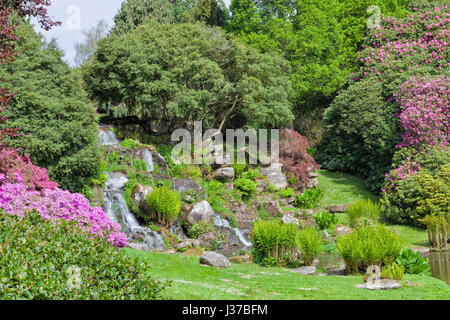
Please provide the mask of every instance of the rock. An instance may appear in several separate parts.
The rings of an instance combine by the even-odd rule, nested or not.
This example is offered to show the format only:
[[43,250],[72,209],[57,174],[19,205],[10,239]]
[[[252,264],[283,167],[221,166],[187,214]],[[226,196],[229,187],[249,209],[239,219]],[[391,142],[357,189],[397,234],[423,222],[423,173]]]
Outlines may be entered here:
[[214,176],[214,179],[225,182],[233,180],[235,176],[235,171],[233,168],[229,167],[224,167],[226,168],[221,168],[217,170]]
[[176,247],[174,248],[178,249],[182,249],[186,248],[199,246],[200,242],[196,239],[187,239],[183,241],[182,241],[174,246]]
[[402,287],[402,286],[398,281],[387,279],[381,279],[383,280],[379,280],[374,283],[369,283],[359,284],[355,285],[356,287],[370,290],[387,290],[398,289]]
[[353,231],[354,230],[350,227],[343,225],[337,225],[334,230],[336,237],[339,237],[343,235],[352,233]]
[[298,273],[304,275],[314,275],[316,272],[316,267],[312,266],[306,266],[299,268],[291,271],[291,272]]
[[331,213],[343,213],[347,212],[349,205],[347,204],[338,204],[336,205],[331,205],[327,207],[327,210]]
[[294,224],[299,225],[299,223],[298,219],[296,219],[293,215],[289,214],[285,214],[282,218],[282,222],[286,224]]
[[134,229],[132,234],[130,237],[131,240],[135,240],[142,241],[149,249],[150,250],[167,250],[167,247],[165,245],[161,235],[154,231],[148,228],[137,228],[135,229]]
[[145,186],[138,184],[137,184],[132,191],[131,196],[132,199],[142,212],[144,212],[147,210],[146,199],[149,194],[153,191],[153,188],[149,186]]
[[215,213],[211,206],[208,202],[204,200],[193,205],[193,206],[190,212],[186,217],[186,221],[192,225],[196,224],[202,221],[210,222]]
[[269,202],[264,202],[263,205],[264,208],[271,216],[275,216],[279,214],[282,210],[280,206],[278,201],[267,201]]
[[308,173],[309,178],[316,178],[320,175],[319,174],[313,171],[312,171]]
[[127,247],[138,250],[146,251],[150,251],[150,249],[147,245],[143,244],[133,243],[128,243]]
[[205,233],[198,236],[197,240],[199,241],[199,245],[202,247],[207,247],[211,246],[211,241],[212,241],[217,238],[217,233],[215,232],[207,232],[209,233]]
[[206,265],[212,266],[214,267],[229,268],[230,266],[230,261],[224,256],[215,252],[209,251],[205,251],[200,258],[200,263]]
[[194,190],[199,193],[203,193],[204,192],[203,188],[199,185],[193,180],[191,179],[175,178],[172,180],[173,184],[173,190],[178,192],[182,194],[186,193],[190,190]]
[[265,167],[261,168],[261,171],[260,171],[262,175],[266,176],[270,184],[274,186],[276,190],[282,189],[287,187],[287,179],[283,172],[282,171],[282,164],[280,163],[274,163],[269,166],[270,167]]
[[249,263],[251,262],[251,258],[250,255],[246,254],[248,255],[234,256],[229,259],[230,262],[235,263]]
[[311,178],[313,179],[309,179],[311,180],[308,182],[306,187],[309,188],[317,188],[319,184],[319,183],[318,179],[314,178]]
[[183,198],[183,202],[184,201],[187,203],[192,203],[194,200],[192,196],[188,195],[187,195]]

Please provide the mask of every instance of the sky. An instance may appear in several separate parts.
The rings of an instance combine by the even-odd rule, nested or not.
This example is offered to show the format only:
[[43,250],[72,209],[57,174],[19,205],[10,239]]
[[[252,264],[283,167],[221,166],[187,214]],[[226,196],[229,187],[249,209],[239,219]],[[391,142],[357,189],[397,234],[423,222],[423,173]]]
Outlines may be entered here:
[[50,16],[53,20],[62,22],[62,25],[53,28],[47,32],[39,27],[37,23],[32,20],[35,30],[43,34],[48,41],[53,38],[56,38],[60,48],[66,53],[64,59],[71,65],[74,65],[75,50],[74,46],[76,42],[81,42],[84,38],[82,32],[94,27],[100,19],[105,20],[110,27],[113,25],[113,18],[119,9],[123,0],[53,0],[51,5],[48,10]]
[[[52,28],[49,32],[39,28],[39,26],[33,19],[32,22],[36,31],[42,33],[48,41],[55,37],[60,48],[65,52],[64,58],[70,65],[74,66],[75,51],[74,47],[76,42],[82,42],[84,38],[82,32],[90,29],[96,26],[97,22],[103,19],[107,23],[109,27],[113,27],[113,18],[120,8],[121,4],[125,0],[51,0],[52,4],[48,10],[50,17],[55,21],[61,21],[63,25]],[[225,0],[225,3],[229,4],[231,0]]]

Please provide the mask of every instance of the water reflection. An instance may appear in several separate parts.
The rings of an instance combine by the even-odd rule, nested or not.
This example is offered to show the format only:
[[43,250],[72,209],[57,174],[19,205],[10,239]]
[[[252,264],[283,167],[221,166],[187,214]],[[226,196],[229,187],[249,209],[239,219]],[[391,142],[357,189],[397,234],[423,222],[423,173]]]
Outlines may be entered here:
[[432,276],[440,279],[444,281],[448,284],[450,284],[450,251],[443,251],[441,252],[431,252],[422,254],[423,257],[428,257],[431,266],[431,270]]

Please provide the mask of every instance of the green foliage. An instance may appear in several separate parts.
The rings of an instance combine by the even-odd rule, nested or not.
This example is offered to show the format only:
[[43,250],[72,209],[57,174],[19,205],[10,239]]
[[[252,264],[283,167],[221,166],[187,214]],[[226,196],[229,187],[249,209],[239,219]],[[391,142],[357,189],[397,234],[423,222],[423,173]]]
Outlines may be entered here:
[[350,172],[363,178],[367,178],[366,185],[371,192],[379,191],[384,181],[384,175],[391,168],[392,158],[400,137],[398,126],[398,120],[395,116],[396,106],[385,101],[381,84],[373,78],[368,78],[351,85],[339,94],[324,114],[324,122],[327,130],[323,139],[320,152],[316,158],[323,168],[333,171]]
[[171,168],[170,172],[173,177],[182,178],[191,178],[195,180],[201,177],[202,173],[200,167],[196,165],[182,164],[176,164]]
[[381,278],[386,279],[393,279],[398,281],[402,280],[405,271],[404,267],[394,262],[390,265],[383,268],[381,274]]
[[244,196],[249,197],[250,197],[256,192],[257,188],[257,184],[251,180],[246,178],[240,178],[234,181],[236,182],[234,184],[236,189],[237,188]]
[[374,265],[382,266],[391,265],[398,257],[402,248],[401,240],[398,236],[383,225],[378,225],[374,227],[364,226],[356,229],[351,234],[343,235],[337,238],[337,250],[344,260],[348,272],[358,272],[358,270],[366,270],[367,266]]
[[247,167],[247,164],[242,164],[234,163],[230,166],[235,170],[235,175],[237,178],[241,177],[242,173],[244,172]]
[[215,231],[215,228],[213,224],[205,221],[200,221],[200,222],[194,225],[188,230],[188,234],[190,238],[197,239],[198,237],[199,236],[205,233],[207,233]]
[[[26,299],[44,300],[48,299],[55,300],[110,300],[135,299],[150,300],[164,298],[163,292],[164,286],[150,277],[148,273],[149,265],[137,259],[133,259],[97,238],[91,239],[72,223],[63,220],[56,223],[50,220],[45,220],[35,213],[30,213],[21,218],[0,212],[0,266],[0,300],[15,300]],[[75,276],[77,272],[71,272],[71,267],[80,268],[80,279],[78,288],[71,275]],[[70,284],[76,285],[71,288]]]
[[299,231],[298,237],[298,241],[301,252],[301,256],[303,261],[306,265],[312,265],[315,259],[320,252],[323,247],[323,241],[321,236],[317,230],[310,226]]
[[17,50],[22,52],[13,63],[0,66],[0,76],[3,87],[8,87],[9,91],[17,93],[12,105],[7,112],[8,119],[7,124],[9,128],[20,128],[24,134],[11,140],[11,145],[17,148],[22,148],[28,154],[35,165],[47,168],[49,177],[59,183],[62,188],[72,191],[80,191],[92,176],[96,175],[100,157],[99,151],[95,144],[98,127],[94,110],[89,104],[83,89],[81,79],[77,71],[71,69],[62,59],[63,54],[57,47],[56,42],[44,43],[42,36],[35,33],[30,25],[24,22],[17,29],[15,33],[20,39]]
[[134,149],[138,147],[138,143],[135,141],[131,139],[126,139],[122,141],[120,145],[121,145],[121,147],[128,149]]
[[314,220],[315,218],[316,223],[320,230],[323,230],[331,228],[332,226],[337,224],[337,218],[335,214],[331,213],[325,211],[325,212],[318,213],[314,215]]
[[234,215],[232,214],[230,214],[228,218],[230,223],[231,228],[238,228],[239,226],[237,221]]
[[438,248],[443,249],[447,248],[448,237],[450,232],[450,225],[449,216],[437,215],[431,214],[420,220],[426,226],[429,240],[432,246]]
[[229,16],[228,10],[225,4],[222,0],[198,0],[196,5],[194,9],[194,19],[199,22],[204,23],[211,26],[216,26],[223,27],[226,23],[228,19],[228,14]]
[[410,274],[422,274],[427,276],[431,275],[430,271],[431,267],[429,263],[429,258],[423,258],[419,251],[415,252],[410,249],[403,249],[400,254],[400,255],[396,260],[397,264],[404,267],[405,273]]
[[361,200],[349,206],[347,210],[349,221],[350,226],[353,228],[364,225],[372,225],[378,223],[380,216],[381,205],[378,203],[374,203],[369,199],[365,200]]
[[303,209],[314,209],[319,203],[322,198],[323,198],[324,192],[322,189],[314,188],[310,188],[312,189],[308,189],[303,193],[296,196],[295,202],[296,206]]
[[260,168],[259,167],[255,169],[253,169],[249,168],[248,171],[242,173],[241,177],[244,178],[254,181],[261,176],[260,172]]
[[170,227],[173,221],[178,215],[181,209],[181,202],[179,192],[173,191],[166,187],[156,187],[152,193],[148,195],[146,200],[148,208],[152,211],[152,219],[159,223]]
[[122,102],[120,108],[124,109],[125,114],[136,116],[145,123],[152,121],[164,124],[164,131],[171,132],[174,128],[185,127],[186,121],[203,119],[203,128],[218,128],[223,120],[228,128],[245,126],[270,128],[287,126],[293,119],[289,98],[290,90],[287,62],[277,55],[262,54],[231,39],[220,28],[212,28],[199,24],[180,24],[164,25],[153,23],[140,26],[135,32],[125,34],[121,37],[112,36],[101,40],[93,62],[82,67],[88,95],[100,104],[108,106],[106,111],[112,115],[119,108],[113,107]]
[[260,220],[256,221],[252,235],[253,251],[253,262],[265,265],[281,265],[289,263],[293,260],[295,252],[298,247],[298,235],[297,226],[293,224],[285,224],[275,221],[267,221]]
[[293,197],[295,196],[295,192],[293,188],[289,187],[288,188],[280,189],[278,192],[279,195],[283,198],[288,198]]
[[138,158],[133,160],[133,170],[136,171],[146,171],[148,170],[146,162],[142,159]]
[[430,215],[448,217],[450,212],[450,166],[444,166],[435,175],[424,169],[420,170],[419,172],[404,179],[396,182],[395,188],[386,190],[381,201],[383,214],[389,221],[400,224],[408,224],[423,227],[424,223],[420,220]]

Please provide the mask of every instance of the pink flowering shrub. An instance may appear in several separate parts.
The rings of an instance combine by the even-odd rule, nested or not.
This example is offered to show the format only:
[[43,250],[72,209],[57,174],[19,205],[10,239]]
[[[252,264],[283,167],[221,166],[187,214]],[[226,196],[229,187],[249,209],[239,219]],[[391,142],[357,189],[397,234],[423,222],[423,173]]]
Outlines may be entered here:
[[382,191],[384,192],[388,192],[393,190],[398,182],[407,179],[411,175],[416,174],[422,168],[418,163],[413,161],[408,157],[400,166],[392,170],[388,173],[386,173],[385,178],[385,185]]
[[449,145],[450,121],[450,78],[445,76],[440,76],[433,78],[427,76],[418,78],[414,77],[403,84],[400,89],[395,95],[400,111],[399,117],[404,131],[402,138],[402,142],[398,147],[403,148],[408,147],[412,147],[418,150],[424,149],[428,147],[439,146],[443,147]]
[[36,211],[45,219],[76,221],[77,225],[85,232],[92,237],[99,237],[104,239],[110,244],[117,247],[124,247],[127,243],[126,237],[124,233],[120,232],[120,225],[110,220],[100,207],[92,207],[87,199],[82,195],[77,193],[73,194],[68,191],[64,191],[58,188],[58,184],[50,180],[47,175],[45,168],[41,168],[33,165],[28,157],[21,158],[15,150],[6,150],[4,149],[0,151],[0,208],[13,215],[22,216],[27,212]]

